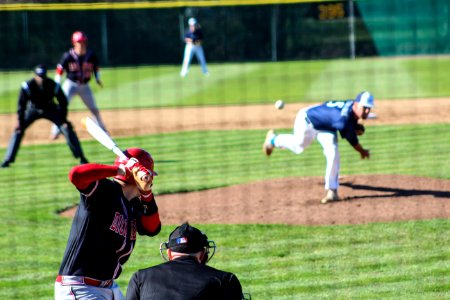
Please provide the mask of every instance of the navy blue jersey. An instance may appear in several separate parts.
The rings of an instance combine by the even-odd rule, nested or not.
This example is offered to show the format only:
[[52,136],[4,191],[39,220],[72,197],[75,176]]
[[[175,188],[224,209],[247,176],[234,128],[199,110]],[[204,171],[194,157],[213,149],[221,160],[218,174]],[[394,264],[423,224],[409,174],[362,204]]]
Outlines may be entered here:
[[211,299],[220,300],[238,300],[242,299],[242,288],[238,279],[234,274],[216,269],[200,263],[193,257],[186,256],[152,267],[137,271],[132,277],[129,282],[126,298],[128,300],[144,300],[161,299],[184,300],[188,299],[207,300]]
[[357,121],[352,109],[354,102],[353,100],[347,100],[345,101],[327,101],[320,105],[314,106],[308,109],[306,113],[308,118],[316,130],[323,131],[335,132],[339,131],[342,138],[346,139],[353,147],[359,143],[356,133],[355,128]]
[[31,103],[32,108],[45,110],[51,108],[53,108],[57,105],[54,101],[54,97],[56,97],[59,104],[60,109],[64,118],[66,117],[67,113],[67,99],[60,87],[51,79],[47,77],[43,79],[43,85],[41,89],[34,79],[22,83],[21,89],[19,94],[18,105],[18,113],[19,123],[23,124],[25,117],[25,112]]
[[192,39],[193,43],[195,43],[203,40],[203,34],[201,29],[200,28],[196,28],[192,33],[190,30],[187,30],[185,34],[185,38],[189,38]]
[[57,66],[57,74],[61,75],[63,71],[67,72],[67,78],[71,80],[80,84],[85,84],[89,82],[93,73],[96,74],[99,69],[99,63],[96,55],[92,50],[88,49],[85,55],[79,57],[75,52],[73,48],[63,54],[60,61]]
[[124,197],[120,184],[109,179],[102,179],[92,183],[86,190],[80,191],[80,204],[73,221],[68,243],[60,269],[59,275],[85,276],[101,280],[115,279],[120,275],[123,264],[127,261],[133,250],[136,241],[137,223],[140,211],[138,198],[130,202]]

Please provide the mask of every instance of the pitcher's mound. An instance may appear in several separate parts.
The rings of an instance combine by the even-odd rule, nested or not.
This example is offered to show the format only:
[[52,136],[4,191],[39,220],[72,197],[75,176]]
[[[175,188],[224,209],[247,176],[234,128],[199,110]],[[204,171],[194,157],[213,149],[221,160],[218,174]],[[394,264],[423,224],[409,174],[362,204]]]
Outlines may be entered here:
[[266,224],[271,223],[313,225],[344,224],[356,224],[372,222],[386,222],[390,221],[444,218],[450,218],[450,181],[409,176],[389,175],[360,175],[341,177],[340,197],[345,201],[327,204],[321,204],[320,199],[325,195],[322,178],[312,177],[299,177],[255,182],[229,187],[190,193],[157,196],[158,205],[163,224],[179,224],[184,221],[188,221],[194,224],[203,223],[242,224],[251,223]]
[[[349,224],[443,218],[450,218],[450,180],[445,180],[399,175],[353,175],[340,178],[341,186],[339,190],[339,196],[345,200],[335,203],[321,204],[320,200],[325,194],[323,187],[323,178],[315,177],[297,177],[256,182],[197,192],[166,195],[161,195],[156,197],[163,226],[169,224],[178,225],[185,221],[195,224],[219,223],[224,224],[291,224],[314,225]],[[73,216],[75,208],[62,213],[67,216]]]

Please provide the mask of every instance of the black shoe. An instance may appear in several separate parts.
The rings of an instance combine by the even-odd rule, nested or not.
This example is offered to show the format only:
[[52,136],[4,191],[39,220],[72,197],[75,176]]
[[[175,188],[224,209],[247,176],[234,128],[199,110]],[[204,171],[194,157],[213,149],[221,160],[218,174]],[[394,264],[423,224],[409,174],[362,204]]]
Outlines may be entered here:
[[80,164],[85,164],[89,163],[87,159],[83,156],[83,157],[80,158]]
[[4,161],[1,165],[0,167],[2,168],[6,168],[10,166],[10,162],[8,161]]

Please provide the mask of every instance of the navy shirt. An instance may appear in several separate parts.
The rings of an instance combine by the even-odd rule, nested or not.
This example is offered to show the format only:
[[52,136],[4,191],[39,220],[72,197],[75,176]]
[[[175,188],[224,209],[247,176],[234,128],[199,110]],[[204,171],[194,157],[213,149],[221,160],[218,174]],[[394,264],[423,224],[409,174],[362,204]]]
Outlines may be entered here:
[[185,256],[159,265],[138,271],[132,277],[128,286],[126,300],[159,300],[163,299],[182,300],[196,299],[197,300],[208,300],[212,299],[219,300],[238,300],[242,299],[242,288],[238,279],[234,274],[216,269],[200,263],[193,257]]
[[112,180],[108,179],[102,179],[91,184],[86,190],[80,191],[81,197],[79,206],[73,221],[67,246],[59,273],[60,275],[85,276],[100,280],[106,280],[118,278],[122,270],[122,265],[127,261],[133,250],[136,241],[137,223],[140,211],[139,202],[137,198],[131,201],[127,200],[124,196],[120,185]]
[[25,112],[28,108],[39,109],[45,110],[51,108],[53,108],[57,105],[54,101],[54,97],[56,96],[61,111],[64,118],[66,117],[67,113],[67,99],[60,87],[50,78],[47,77],[43,79],[43,84],[41,89],[38,85],[34,78],[26,82],[23,82],[21,88],[18,101],[18,113],[19,123],[23,124],[25,117]]
[[192,32],[189,30],[187,30],[185,34],[185,38],[189,38],[192,39],[193,43],[204,40],[203,39],[203,34],[201,29],[197,28]]
[[339,131],[342,138],[346,139],[353,147],[359,143],[354,126],[358,123],[352,109],[354,102],[353,100],[346,100],[344,101],[328,101],[320,105],[314,106],[308,109],[306,113],[309,120],[315,129],[321,131],[326,131],[335,133]]
[[88,49],[85,55],[79,57],[75,52],[73,48],[63,54],[59,63],[57,67],[67,72],[67,78],[71,80],[80,84],[85,84],[89,82],[91,78],[92,73],[96,74],[99,69],[99,63],[96,55],[92,50]]

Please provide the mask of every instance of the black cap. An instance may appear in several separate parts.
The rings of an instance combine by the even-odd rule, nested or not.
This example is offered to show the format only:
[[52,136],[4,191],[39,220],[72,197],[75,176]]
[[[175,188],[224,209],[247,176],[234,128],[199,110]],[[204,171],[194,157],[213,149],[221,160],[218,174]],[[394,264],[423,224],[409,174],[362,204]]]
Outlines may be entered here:
[[183,253],[195,253],[201,251],[206,247],[208,247],[208,239],[206,235],[198,229],[189,225],[188,223],[184,223],[176,228],[169,236],[168,248],[169,248],[173,251]]
[[46,77],[47,73],[47,68],[44,64],[40,64],[38,65],[34,68],[34,72],[37,76],[42,77]]

